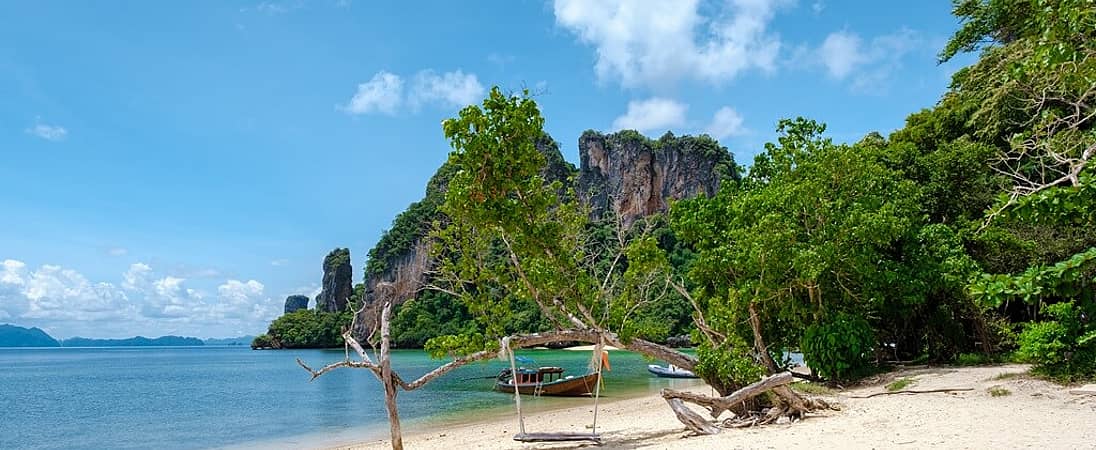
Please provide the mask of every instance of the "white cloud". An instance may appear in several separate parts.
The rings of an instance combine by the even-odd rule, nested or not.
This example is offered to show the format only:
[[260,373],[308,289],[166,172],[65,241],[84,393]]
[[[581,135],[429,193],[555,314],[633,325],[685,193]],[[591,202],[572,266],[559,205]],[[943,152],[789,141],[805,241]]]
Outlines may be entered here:
[[822,13],[825,8],[825,5],[823,1],[819,0],[814,2],[811,6],[812,10],[815,14],[819,14]]
[[866,42],[857,33],[844,30],[829,34],[813,55],[815,62],[822,65],[830,77],[836,80],[848,80],[853,90],[864,92],[879,91],[885,89],[893,73],[901,68],[903,57],[918,48],[924,47],[925,39],[917,32],[904,28],[892,33],[876,37]]
[[146,263],[133,263],[121,276],[120,284],[91,281],[77,271],[55,265],[43,265],[34,271],[21,261],[9,259],[0,263],[0,317],[22,325],[38,326],[57,331],[63,337],[81,334],[96,337],[109,336],[156,335],[170,333],[185,333],[201,336],[232,334],[237,330],[260,331],[278,314],[281,305],[264,295],[265,286],[257,280],[244,281],[229,279],[217,286],[215,296],[191,285],[185,278],[169,275],[161,275]]
[[744,119],[734,108],[725,106],[716,111],[711,122],[704,131],[706,133],[718,140],[733,136],[743,135],[746,131],[743,125]]
[[121,247],[113,247],[106,250],[106,253],[111,256],[124,256],[128,254],[128,249]]
[[127,306],[127,297],[116,287],[109,283],[92,283],[78,272],[55,265],[44,265],[33,271],[27,270],[24,263],[15,261],[15,270],[9,271],[9,264],[5,264],[5,272],[4,281],[9,287],[0,291],[5,309],[9,315],[20,318],[50,320],[71,320],[85,318],[91,320],[118,320],[127,317],[131,311]]
[[223,284],[218,287],[218,294],[224,299],[235,302],[247,301],[251,299],[262,295],[264,288],[263,284],[254,280],[249,280],[245,283],[238,280],[228,280]]
[[395,114],[402,102],[403,88],[404,81],[397,75],[384,71],[379,71],[369,81],[358,85],[357,91],[348,104],[343,108],[347,113],[358,114],[381,113],[391,115]]
[[690,78],[715,83],[731,80],[744,71],[752,69],[773,71],[781,45],[779,37],[767,29],[777,9],[790,2],[783,0],[724,0],[713,5],[705,5],[702,17],[700,0],[645,2],[627,0],[554,0],[554,11],[557,24],[576,34],[581,41],[596,48],[595,71],[601,81],[616,81],[625,87],[665,87],[681,79]]
[[127,271],[123,273],[122,278],[123,276],[122,288],[130,290],[138,290],[143,288],[148,282],[152,270],[150,266],[146,264],[138,262],[132,264]]
[[640,101],[630,101],[626,113],[613,121],[613,130],[632,129],[642,132],[659,132],[671,128],[683,126],[685,122],[686,105],[670,99],[656,97]]
[[405,105],[414,112],[428,105],[436,105],[444,107],[460,107],[477,102],[485,95],[485,89],[476,75],[457,70],[440,74],[428,69],[417,72],[412,78],[406,89],[404,80],[401,76],[384,71],[377,72],[370,81],[359,84],[357,92],[346,106],[340,108],[350,114],[363,114],[380,113],[395,116]]
[[447,106],[462,107],[482,99],[485,91],[484,87],[480,84],[475,74],[466,74],[459,70],[438,75],[431,70],[424,70],[417,73],[408,96],[408,101],[414,109],[422,105],[432,103]]
[[830,76],[839,79],[843,79],[857,67],[871,59],[864,52],[860,37],[854,33],[841,31],[829,34],[819,49],[820,57]]
[[290,261],[289,260],[284,258],[279,258],[281,259],[277,259],[270,261],[270,265],[275,266],[283,266],[287,265]]
[[39,123],[32,127],[25,129],[26,133],[33,135],[46,140],[56,142],[64,140],[68,136],[68,132],[63,126],[43,124]]

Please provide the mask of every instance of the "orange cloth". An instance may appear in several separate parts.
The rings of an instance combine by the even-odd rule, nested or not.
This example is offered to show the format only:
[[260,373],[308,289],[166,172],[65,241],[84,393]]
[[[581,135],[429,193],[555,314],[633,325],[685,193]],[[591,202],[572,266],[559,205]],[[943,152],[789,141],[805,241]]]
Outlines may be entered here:
[[602,355],[602,365],[606,370],[611,371],[611,366],[609,362],[608,352],[603,350]]

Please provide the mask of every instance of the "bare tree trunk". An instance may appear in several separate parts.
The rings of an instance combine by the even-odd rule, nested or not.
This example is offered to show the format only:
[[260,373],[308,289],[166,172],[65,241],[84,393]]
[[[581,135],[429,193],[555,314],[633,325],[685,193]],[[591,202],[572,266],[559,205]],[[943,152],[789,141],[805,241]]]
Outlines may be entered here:
[[381,318],[381,342],[380,357],[381,379],[385,389],[385,402],[390,424],[391,442],[393,450],[403,450],[402,436],[399,415],[396,401],[397,393],[396,386],[391,368],[389,319],[391,307],[391,302],[386,302]]

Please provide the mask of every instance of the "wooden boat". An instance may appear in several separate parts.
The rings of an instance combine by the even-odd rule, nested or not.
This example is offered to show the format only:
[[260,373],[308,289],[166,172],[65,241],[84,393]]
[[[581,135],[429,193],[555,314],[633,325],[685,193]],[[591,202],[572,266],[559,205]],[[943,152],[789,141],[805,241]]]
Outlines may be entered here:
[[598,376],[596,372],[577,377],[563,375],[564,369],[557,367],[541,367],[537,369],[518,368],[516,377],[514,377],[510,369],[504,369],[496,378],[495,390],[502,392],[513,393],[515,378],[517,379],[517,389],[520,394],[529,395],[556,396],[585,396],[593,393],[598,381]]
[[666,367],[659,366],[651,363],[648,367],[648,371],[659,377],[672,378],[700,378],[691,371],[677,367],[672,364]]

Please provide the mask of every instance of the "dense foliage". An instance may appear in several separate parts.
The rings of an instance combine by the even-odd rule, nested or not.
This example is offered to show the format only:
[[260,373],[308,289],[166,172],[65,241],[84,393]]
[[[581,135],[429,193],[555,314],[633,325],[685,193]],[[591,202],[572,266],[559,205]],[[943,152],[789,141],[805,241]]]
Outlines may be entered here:
[[252,343],[252,348],[331,348],[343,346],[342,332],[349,327],[352,320],[352,312],[338,312],[334,313],[311,309],[302,309],[282,316],[274,320],[270,325],[267,333],[257,336]]
[[[617,218],[597,216],[576,200],[569,176],[555,153],[537,152],[544,120],[532,98],[492,90],[482,104],[468,107],[442,125],[454,150],[420,201],[399,216],[371,254],[366,274],[378,275],[422,238],[434,239],[441,291],[426,292],[397,308],[392,328],[397,346],[425,346],[437,355],[491,347],[504,334],[593,325],[623,337],[661,340],[690,331],[699,346],[697,372],[726,386],[741,385],[784,364],[784,351],[798,348],[820,376],[837,379],[855,378],[892,359],[949,362],[972,353],[1015,356],[1034,363],[1037,371],[1063,379],[1095,378],[1096,370],[1096,175],[1089,162],[1096,149],[1096,14],[1091,0],[958,0],[954,10],[962,25],[939,55],[943,62],[962,52],[980,51],[977,62],[955,73],[951,86],[934,107],[910,114],[902,128],[887,136],[874,132],[853,144],[838,144],[825,137],[825,124],[802,118],[779,121],[777,141],[766,145],[745,175],[730,159],[715,166],[724,181],[718,194],[677,202],[666,217],[651,217],[625,227]],[[726,151],[709,137],[664,137],[654,141],[628,130],[610,137],[656,148],[671,139],[713,159],[724,158]],[[265,338],[278,345],[304,333],[285,325]],[[287,322],[308,323],[304,315]]]

